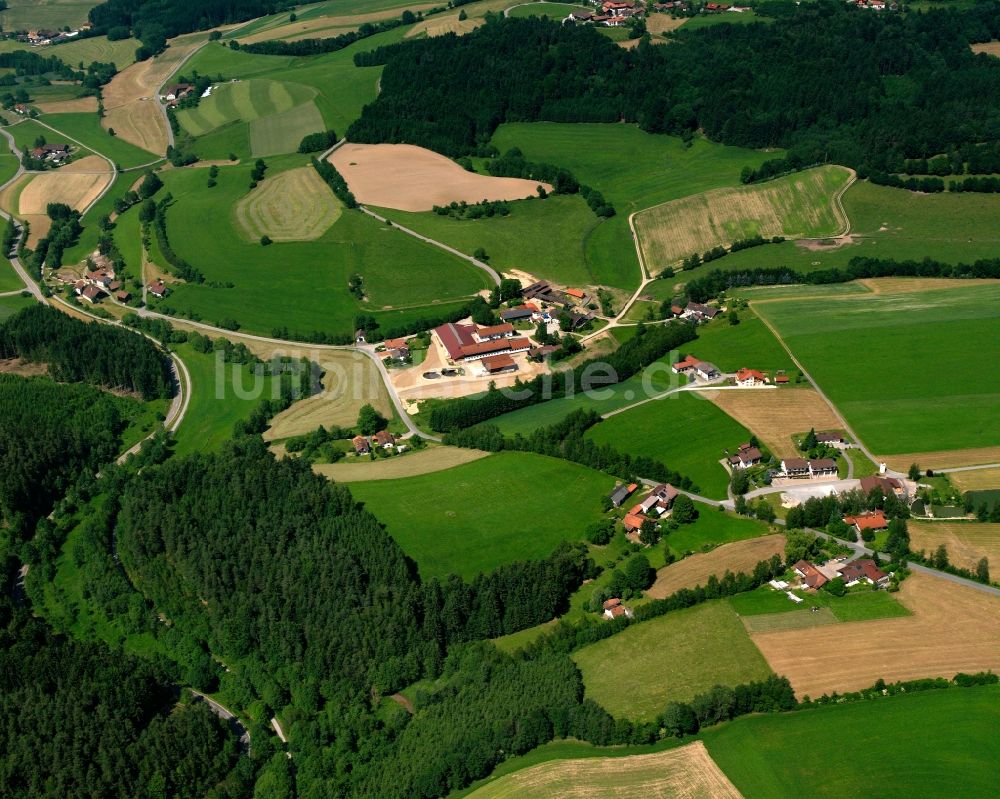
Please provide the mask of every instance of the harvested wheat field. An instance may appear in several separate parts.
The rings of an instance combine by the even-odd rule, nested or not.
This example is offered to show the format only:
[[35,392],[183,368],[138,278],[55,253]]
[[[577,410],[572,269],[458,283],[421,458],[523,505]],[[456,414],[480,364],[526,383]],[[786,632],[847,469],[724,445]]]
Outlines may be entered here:
[[364,404],[371,404],[385,416],[391,417],[393,408],[377,368],[367,357],[347,352],[324,352],[310,356],[325,371],[322,380],[323,389],[320,393],[296,402],[273,419],[270,427],[264,434],[265,440],[271,441],[312,432],[322,425],[326,427],[336,426],[350,427],[356,424],[359,411]]
[[[459,35],[465,35],[485,23],[485,16],[487,12],[502,12],[518,0],[482,0],[461,9],[456,9],[450,12],[432,15],[413,26],[406,32],[405,39],[424,35],[434,37],[452,33]],[[459,16],[464,9],[468,18],[460,21]]]
[[752,634],[752,638],[775,673],[789,677],[797,696],[816,696],[835,691],[851,691],[870,686],[881,677],[887,682],[937,676],[951,678],[957,673],[1000,669],[1000,597],[923,573],[914,573],[905,580],[897,597],[913,616],[860,622],[845,622],[838,626],[836,636],[819,646],[816,630],[806,629]]
[[468,799],[612,799],[739,799],[740,793],[716,764],[700,740],[688,745],[658,753],[628,756],[553,760],[503,776],[471,793]]
[[515,178],[498,178],[471,173],[446,157],[421,147],[403,144],[356,144],[348,143],[333,152],[328,159],[342,175],[359,202],[404,211],[429,211],[436,205],[446,205],[453,201],[474,203],[483,200],[515,200],[537,195],[537,186],[542,185],[551,192],[551,186],[534,181]]
[[165,115],[159,106],[158,91],[185,58],[207,40],[207,33],[195,33],[173,39],[166,51],[153,59],[136,63],[117,74],[102,90],[105,109],[102,125],[105,129],[113,128],[121,139],[157,155],[164,155],[168,144],[168,128]]
[[646,595],[657,599],[664,598],[683,588],[691,588],[705,584],[708,578],[713,575],[722,578],[726,571],[751,573],[758,562],[769,559],[774,554],[780,555],[784,552],[785,539],[783,535],[777,534],[725,544],[707,553],[694,554],[658,570],[656,580],[648,590]]
[[[646,16],[646,27],[648,32],[654,36],[675,30],[682,26],[690,18],[684,17],[675,18],[667,14],[657,13],[653,13]],[[656,43],[655,37],[652,43]]]
[[47,203],[64,203],[75,209],[83,211],[97,198],[113,178],[113,173],[107,160],[95,155],[83,158],[57,170],[42,173],[34,176],[21,192],[18,203],[20,215],[45,214]]
[[853,172],[843,167],[827,165],[756,185],[719,189],[662,204],[636,214],[634,224],[647,262],[653,272],[675,264],[695,253],[702,253],[716,246],[729,246],[735,241],[758,235],[765,237],[782,236],[790,239],[823,237],[842,234],[849,224],[839,203],[839,196],[851,183]]
[[994,41],[972,44],[971,47],[972,51],[977,54],[984,53],[996,57],[1000,57],[1000,41]]
[[770,390],[720,391],[702,392],[712,402],[751,431],[778,457],[796,455],[796,450],[792,438],[793,434],[806,432],[811,428],[821,431],[834,431],[842,426],[828,405],[813,388],[788,387]]
[[462,465],[486,457],[489,453],[478,450],[444,446],[407,453],[402,456],[374,460],[358,459],[352,462],[341,462],[330,464],[317,464],[312,468],[315,472],[337,482],[349,482],[396,479],[432,473]]
[[950,473],[948,476],[952,484],[961,491],[967,491],[991,489],[1000,489],[1000,467],[990,469],[979,469],[962,472]]
[[939,545],[944,544],[948,552],[949,560],[953,565],[974,571],[981,558],[986,557],[995,569],[1000,569],[1000,523],[981,523],[973,521],[955,522],[936,521],[932,522],[911,521],[908,526],[911,539],[911,549],[915,551],[924,550],[929,556]]
[[95,96],[83,97],[56,101],[40,102],[33,104],[40,112],[56,114],[65,113],[96,113],[98,110],[98,102]]
[[340,217],[342,207],[314,168],[308,166],[286,171],[264,180],[237,203],[234,210],[240,228],[252,242],[267,234],[273,241],[304,241],[317,239]]
[[931,452],[920,452],[878,456],[879,461],[885,461],[890,469],[906,472],[910,464],[916,463],[924,470],[929,469],[936,470],[956,467],[989,464],[1000,462],[1000,446],[952,450],[946,450]]
[[985,278],[974,278],[957,280],[950,278],[889,277],[860,279],[858,282],[870,289],[873,294],[901,294],[926,291],[936,291],[952,289],[972,285],[996,285],[998,280]]

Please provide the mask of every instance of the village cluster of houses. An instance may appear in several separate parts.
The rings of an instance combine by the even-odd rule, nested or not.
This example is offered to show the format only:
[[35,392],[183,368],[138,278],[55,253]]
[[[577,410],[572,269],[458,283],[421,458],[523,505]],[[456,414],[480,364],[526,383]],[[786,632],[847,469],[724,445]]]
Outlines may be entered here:
[[387,430],[381,430],[370,437],[366,437],[361,435],[355,436],[352,440],[352,444],[357,455],[366,455],[370,453],[373,448],[380,448],[387,451],[395,450],[400,451],[404,450],[404,445],[397,445],[397,439]]
[[640,502],[631,507],[623,520],[626,535],[637,533],[648,516],[653,512],[661,518],[670,511],[679,492],[671,484],[659,484],[653,488],[649,494]]
[[693,374],[704,380],[712,380],[721,377],[721,372],[713,363],[706,361],[702,361],[689,354],[681,361],[674,363],[671,368],[674,373],[688,375]]
[[[118,303],[127,303],[132,299],[132,295],[124,286],[123,282],[117,278],[113,264],[109,258],[99,252],[94,252],[88,258],[88,268],[83,277],[77,278],[55,277],[65,283],[72,283],[74,293],[81,299],[95,305],[110,295]],[[169,290],[162,280],[155,280],[147,286],[148,292],[155,297],[160,298],[166,297]]]
[[699,303],[690,302],[685,306],[680,306],[675,304],[671,306],[671,318],[678,318],[690,321],[696,324],[710,321],[718,316],[722,312],[719,308]]
[[[550,321],[564,313],[569,315],[569,330],[577,330],[598,315],[585,307],[593,302],[593,298],[581,289],[574,288],[556,289],[547,281],[539,281],[522,289],[522,297],[527,301],[535,301],[526,305],[536,313],[532,317],[533,321]],[[545,303],[552,307],[545,311],[537,303]],[[514,321],[506,318],[505,321]]]
[[[55,166],[58,166],[66,162],[69,158],[71,153],[69,144],[59,143],[57,144],[45,144],[32,148],[29,152],[30,156],[36,160],[40,160]],[[30,113],[30,109],[21,104],[15,107],[15,111],[20,114],[26,114]],[[24,111],[17,110],[24,107]]]
[[516,369],[516,364],[510,356],[514,353],[526,352],[532,348],[532,342],[526,337],[517,335],[513,326],[508,321],[497,325],[481,326],[474,324],[448,323],[434,329],[433,333],[444,348],[448,359],[453,363],[481,362],[481,367],[489,374],[500,373]]
[[[798,578],[801,586],[807,589],[818,590],[832,580],[842,578],[848,588],[864,583],[882,588],[888,584],[889,576],[871,559],[865,558],[845,562],[841,560],[834,560],[818,565],[802,559],[792,566],[792,570]],[[780,586],[788,587],[783,581],[773,581],[772,586],[781,590]],[[793,601],[801,601],[801,597],[795,597]]]
[[89,22],[83,24],[80,28],[67,31],[48,29],[43,29],[13,32],[8,34],[6,38],[13,38],[18,41],[35,46],[44,46],[56,44],[78,38],[82,32],[91,30],[92,26]]

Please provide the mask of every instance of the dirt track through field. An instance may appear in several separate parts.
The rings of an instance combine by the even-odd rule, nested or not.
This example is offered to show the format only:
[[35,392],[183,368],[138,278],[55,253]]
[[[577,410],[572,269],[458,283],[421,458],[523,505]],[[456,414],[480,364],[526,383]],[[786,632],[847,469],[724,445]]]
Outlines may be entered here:
[[505,776],[473,792],[468,799],[739,799],[741,794],[716,764],[700,740],[688,745],[658,753],[620,757],[586,758],[549,761]]
[[166,119],[159,107],[157,93],[160,87],[170,76],[181,62],[207,38],[207,33],[195,33],[173,39],[166,51],[155,58],[136,63],[116,75],[102,90],[106,114],[102,120],[102,126],[106,129],[113,128],[117,136],[128,142],[157,155],[164,155],[168,142],[168,131]]
[[664,598],[683,588],[693,588],[698,585],[704,585],[709,577],[714,575],[721,579],[727,570],[737,574],[741,572],[751,573],[758,562],[769,559],[773,555],[783,553],[785,541],[784,535],[776,534],[725,544],[707,553],[694,554],[658,570],[656,580],[646,594],[654,599]]
[[360,459],[356,462],[341,462],[333,464],[317,464],[312,468],[315,472],[337,482],[349,482],[396,479],[431,473],[462,465],[486,457],[489,453],[476,450],[453,447],[436,447],[409,453],[399,456],[371,461]]
[[446,157],[421,147],[403,144],[356,144],[348,143],[335,151],[328,159],[342,175],[359,202],[403,211],[429,211],[436,205],[446,205],[453,201],[475,203],[484,200],[515,200],[537,195],[537,186],[541,185],[551,192],[552,187],[541,182],[514,178],[498,178],[471,173]]
[[987,557],[989,562],[995,569],[1000,570],[1000,523],[982,523],[971,521],[952,522],[938,521],[919,522],[911,521],[908,526],[911,539],[911,549],[915,551],[924,550],[929,557],[942,543],[946,546],[951,564],[974,571],[981,557]]
[[797,455],[792,438],[792,434],[808,432],[811,427],[821,431],[839,430],[840,424],[827,403],[811,388],[786,387],[772,390],[703,392],[713,403],[750,430],[779,458]]
[[907,617],[839,624],[834,636],[822,637],[813,629],[793,630],[752,634],[752,638],[775,673],[789,677],[797,696],[815,697],[835,691],[851,691],[870,686],[881,677],[888,682],[928,677],[953,677],[957,672],[1000,671],[1000,598],[927,574],[915,573],[905,580],[897,597],[914,615]]
[[241,228],[250,240],[256,241],[266,234],[274,241],[301,241],[318,239],[341,215],[342,208],[320,176],[310,165],[286,171],[265,180],[236,204],[235,213]]
[[36,175],[21,192],[19,199],[19,214],[24,215],[45,214],[47,203],[64,203],[77,210],[84,210],[104,189],[113,178],[113,174],[107,160],[95,155],[86,157],[58,169]]

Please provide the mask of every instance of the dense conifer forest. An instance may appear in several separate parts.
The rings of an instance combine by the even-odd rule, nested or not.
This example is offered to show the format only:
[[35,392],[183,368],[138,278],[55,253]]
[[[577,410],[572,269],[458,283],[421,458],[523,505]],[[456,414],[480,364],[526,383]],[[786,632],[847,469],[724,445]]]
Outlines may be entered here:
[[482,151],[499,123],[523,121],[602,122],[634,121],[646,130],[690,136],[700,128],[713,140],[740,146],[792,148],[792,165],[827,161],[887,172],[902,171],[905,158],[927,158],[971,143],[994,139],[1000,120],[1000,61],[972,52],[968,45],[1000,37],[1000,4],[985,1],[972,7],[905,14],[874,14],[840,2],[823,0],[800,5],[794,13],[767,24],[725,25],[678,31],[669,47],[644,45],[625,51],[594,29],[530,19],[494,19],[471,34],[414,40],[356,55],[356,64],[385,64],[380,94],[347,133],[351,141],[416,143],[455,157]]
[[146,400],[169,397],[174,390],[168,358],[153,342],[132,332],[109,326],[84,323],[48,307],[37,305],[19,312],[0,326],[0,359],[19,358],[27,362],[48,364],[49,372],[54,379],[67,382],[84,382],[111,389],[136,393]]

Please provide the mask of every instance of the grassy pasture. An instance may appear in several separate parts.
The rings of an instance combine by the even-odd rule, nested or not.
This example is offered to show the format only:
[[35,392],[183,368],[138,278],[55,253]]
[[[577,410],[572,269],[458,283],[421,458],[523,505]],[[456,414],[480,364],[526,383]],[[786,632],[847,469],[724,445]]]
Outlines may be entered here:
[[314,102],[307,102],[284,112],[253,120],[250,124],[250,144],[252,156],[258,157],[295,152],[304,136],[310,133],[319,132],[324,129],[323,119]]
[[317,240],[339,217],[344,209],[311,165],[284,171],[273,178],[266,178],[254,191],[247,194],[235,207],[236,218],[250,241],[257,241],[265,234],[275,241]]
[[711,758],[701,741],[651,754],[638,754],[628,757],[589,757],[575,760],[557,759],[505,775],[468,794],[471,799],[551,799],[555,797],[572,797],[576,799],[594,799],[611,796],[641,796],[645,799],[674,799],[681,796],[691,799],[739,799],[740,795]]
[[587,525],[601,517],[600,498],[611,491],[615,481],[609,476],[565,461],[529,453],[503,452],[446,470],[398,480],[352,483],[352,493],[385,522],[390,533],[417,562],[424,578],[455,573],[467,578],[513,561],[546,557],[562,540],[579,541]]
[[720,545],[756,538],[774,532],[766,523],[727,512],[720,512],[717,508],[696,503],[700,515],[694,523],[683,525],[677,530],[668,534],[665,541],[675,556],[682,559],[686,554],[710,551]]
[[697,340],[688,345],[698,358],[715,363],[722,371],[729,372],[745,367],[768,371],[783,369],[789,372],[794,371],[794,365],[787,353],[768,328],[752,310],[739,311],[740,323],[734,326],[723,316],[708,324],[699,326]]
[[590,429],[586,435],[599,444],[608,444],[620,449],[625,448],[634,455],[643,455],[660,460],[668,466],[690,477],[698,486],[701,494],[714,498],[725,498],[729,479],[726,470],[717,462],[725,456],[724,449],[735,451],[735,447],[749,438],[749,431],[708,401],[686,392],[645,404],[613,416]]
[[[195,313],[210,321],[233,317],[252,332],[268,334],[279,326],[303,333],[318,330],[341,333],[353,329],[354,314],[360,310],[372,311],[387,325],[447,309],[449,303],[486,287],[486,275],[462,261],[359,213],[345,213],[323,235],[312,241],[277,242],[268,247],[248,242],[234,211],[219,211],[235,208],[248,192],[250,164],[221,168],[216,188],[205,190],[206,171],[198,169],[164,171],[163,180],[176,201],[166,215],[172,245],[183,258],[202,270],[208,281],[232,282],[235,288],[214,288],[206,284],[178,286],[166,303],[177,310]],[[369,300],[363,307],[347,292],[347,281],[354,271],[362,275]],[[302,167],[303,157],[270,160],[268,178],[276,179],[283,169]]]
[[[33,297],[26,297],[16,294],[16,295],[0,297],[0,322],[4,321],[18,312],[33,305],[35,301]],[[0,285],[4,286],[4,291],[19,289],[23,284],[18,280],[16,285],[7,286],[7,272],[0,268]],[[13,273],[12,268],[6,267],[11,273]]]
[[717,245],[728,246],[734,241],[760,235],[766,237],[809,238],[834,235],[844,230],[846,222],[835,202],[835,197],[850,181],[850,173],[841,166],[823,166],[756,185],[716,190],[659,205],[637,215],[635,224],[648,266],[654,273],[673,265],[694,253],[702,253]]
[[965,369],[959,377],[954,372],[955,360],[970,342],[976,342],[976,360],[981,363],[994,363],[1000,355],[1000,340],[995,334],[1000,308],[1000,285],[961,286],[959,281],[952,290],[852,297],[827,303],[801,300],[756,305],[758,312],[766,317],[871,449],[886,454],[981,447],[1000,444],[1000,430],[995,423],[1000,395],[1000,388],[991,369]]
[[87,21],[88,12],[96,4],[91,0],[8,0],[6,9],[0,13],[0,23],[5,31],[36,29],[60,29],[65,26],[76,27]]
[[586,696],[601,704],[614,716],[638,720],[653,720],[668,702],[687,700],[717,684],[732,685],[768,677],[771,671],[733,611],[724,600],[716,600],[637,624],[612,637],[577,650],[572,656],[583,676]]
[[[100,119],[96,114],[80,113],[66,113],[62,114],[46,114],[40,119],[46,124],[69,137],[75,139],[91,150],[105,156],[123,169],[128,169],[156,161],[156,156],[145,150],[141,149],[119,137],[110,135],[101,125]],[[46,130],[46,138],[51,142],[56,140],[57,135],[50,130]]]
[[[866,794],[876,785],[878,795],[887,799],[953,797],[957,790],[965,797],[992,797],[1000,775],[1000,739],[993,732],[1000,723],[1000,690],[996,685],[976,688],[943,690],[883,698],[876,701],[827,706],[788,714],[751,716],[705,731],[702,735],[710,754],[743,795],[760,799],[780,799],[800,793],[803,785],[810,785],[810,795],[827,798]],[[839,768],[831,762],[831,753],[839,751],[845,741],[864,757],[853,757]],[[920,734],[906,734],[919,728]]]
[[[518,146],[529,160],[554,164],[571,170],[580,181],[600,190],[615,207],[618,215],[595,225],[593,214],[588,225],[583,217],[566,218],[559,236],[574,236],[578,242],[572,250],[577,275],[590,275],[590,282],[622,288],[635,288],[640,272],[628,220],[629,214],[656,204],[724,186],[737,186],[743,165],[756,165],[775,155],[719,145],[698,138],[687,148],[679,138],[645,133],[634,125],[612,124],[516,123],[499,126],[491,142],[502,152]],[[521,263],[524,269],[548,278],[545,261],[566,262],[565,250],[547,246],[538,266]],[[491,249],[494,233],[506,220],[482,220],[481,243],[488,251],[503,251],[500,241]],[[553,235],[554,229],[547,221],[538,227]],[[621,158],[621,151],[628,151],[630,158]],[[556,271],[552,279],[561,279]],[[531,210],[542,209],[541,203]]]
[[[42,54],[48,57],[55,56],[74,69],[81,63],[87,65],[95,61],[103,63],[114,63],[119,70],[123,70],[135,62],[135,51],[141,44],[135,37],[111,42],[104,36],[74,40],[56,45],[40,48],[13,40],[3,40],[0,44],[0,52],[10,52],[16,50],[30,51]],[[0,12],[0,20],[5,15]]]
[[[711,264],[711,268],[725,269],[752,266],[780,266],[805,271],[846,266],[856,256],[919,260],[927,256],[948,263],[971,262],[977,259],[994,257],[1000,242],[1000,196],[944,193],[922,194],[872,184],[867,181],[857,181],[845,192],[842,202],[850,223],[854,244],[819,251],[807,250],[793,242],[751,249],[732,254]],[[823,287],[808,287],[814,293]]]
[[220,84],[213,87],[211,95],[202,99],[197,107],[180,110],[177,114],[178,121],[187,132],[194,136],[199,136],[233,121],[249,122],[264,117],[285,112],[297,106],[311,101],[315,93],[308,87],[292,83],[261,79],[252,79]]
[[11,152],[9,143],[6,138],[0,137],[0,185],[4,184],[12,178],[17,172],[19,164],[18,158]]

